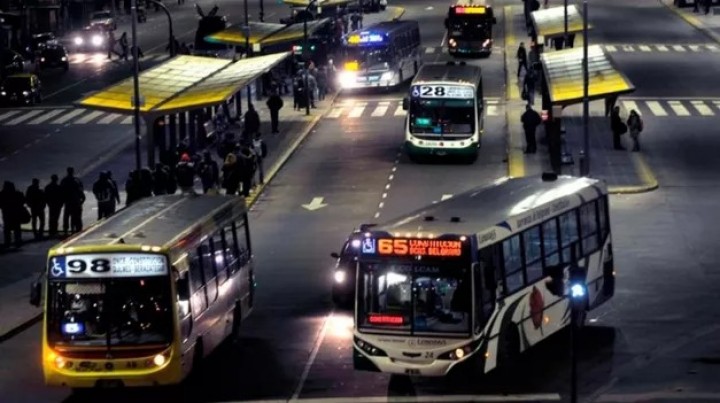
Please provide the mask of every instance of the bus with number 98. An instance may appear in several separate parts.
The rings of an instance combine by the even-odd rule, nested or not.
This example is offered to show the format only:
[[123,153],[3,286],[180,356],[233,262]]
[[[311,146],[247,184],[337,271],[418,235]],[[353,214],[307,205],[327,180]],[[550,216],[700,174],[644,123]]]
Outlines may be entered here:
[[167,195],[140,200],[49,250],[47,269],[42,279],[33,285],[30,303],[44,308],[42,350],[44,377],[47,385],[80,388],[120,386],[148,386],[177,384],[226,338],[238,335],[240,324],[252,312],[255,286],[246,206],[243,198],[215,195]]
[[407,112],[405,124],[405,150],[412,161],[419,162],[428,157],[447,157],[451,159],[472,163],[477,159],[484,126],[484,104],[481,67],[461,63],[457,64],[453,62],[424,64],[410,85],[410,96],[403,99],[403,107]]

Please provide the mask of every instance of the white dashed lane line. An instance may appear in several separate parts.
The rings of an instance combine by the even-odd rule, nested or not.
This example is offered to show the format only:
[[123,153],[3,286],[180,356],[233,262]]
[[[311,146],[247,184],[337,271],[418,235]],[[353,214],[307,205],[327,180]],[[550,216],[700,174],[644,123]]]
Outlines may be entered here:
[[398,152],[389,176],[387,182],[385,186],[385,192],[383,192],[381,196],[381,200],[378,205],[378,209],[373,218],[378,218],[380,215],[382,210],[385,205],[384,201],[387,197],[393,180],[402,154],[402,147]]

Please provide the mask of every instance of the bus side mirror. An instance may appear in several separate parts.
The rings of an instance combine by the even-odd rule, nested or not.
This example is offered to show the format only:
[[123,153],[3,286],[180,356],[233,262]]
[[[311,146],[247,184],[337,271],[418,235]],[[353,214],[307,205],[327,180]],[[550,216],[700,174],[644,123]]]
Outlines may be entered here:
[[30,304],[34,306],[39,307],[40,306],[42,290],[40,281],[36,281],[31,284],[30,297]]
[[329,255],[332,257],[339,260],[340,256],[337,252],[333,252]]
[[403,110],[407,111],[409,108],[409,99],[406,97],[404,97],[402,102],[402,106]]
[[546,282],[546,286],[548,290],[552,294],[561,298],[564,294],[563,273],[563,267],[560,265],[554,265],[552,266],[547,266],[544,270],[544,276],[549,276],[550,280]]

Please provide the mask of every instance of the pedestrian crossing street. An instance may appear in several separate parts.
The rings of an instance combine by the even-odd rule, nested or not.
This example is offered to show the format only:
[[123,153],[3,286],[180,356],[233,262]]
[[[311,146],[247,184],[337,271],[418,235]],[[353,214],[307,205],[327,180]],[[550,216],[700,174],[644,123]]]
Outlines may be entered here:
[[[599,45],[608,53],[648,53],[652,52],[657,53],[697,53],[720,52],[720,45],[708,43],[709,44],[612,44],[614,45],[604,44]],[[422,52],[427,55],[447,53],[447,47],[442,46],[436,47],[425,47]],[[493,47],[493,51],[501,51],[501,47]]]
[[[360,100],[345,100],[337,101],[324,117],[328,119],[355,119],[378,118],[387,116],[404,117],[407,113],[402,107],[402,99],[395,99],[391,100],[364,101]],[[486,103],[485,116],[500,116],[502,111],[498,110],[501,106],[499,98],[485,98]]]

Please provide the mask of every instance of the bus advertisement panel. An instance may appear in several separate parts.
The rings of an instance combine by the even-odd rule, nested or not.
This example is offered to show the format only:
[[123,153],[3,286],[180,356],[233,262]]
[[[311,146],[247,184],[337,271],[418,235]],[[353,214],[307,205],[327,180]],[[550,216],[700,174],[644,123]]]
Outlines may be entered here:
[[459,4],[450,7],[447,18],[445,22],[447,31],[448,50],[451,55],[488,55],[491,53],[493,44],[492,26],[496,21],[492,7],[485,5],[477,5]]

